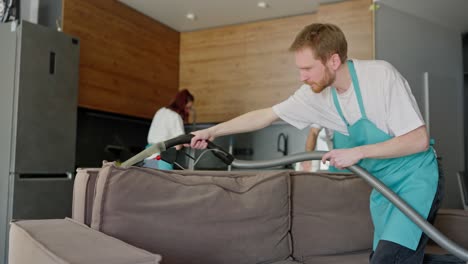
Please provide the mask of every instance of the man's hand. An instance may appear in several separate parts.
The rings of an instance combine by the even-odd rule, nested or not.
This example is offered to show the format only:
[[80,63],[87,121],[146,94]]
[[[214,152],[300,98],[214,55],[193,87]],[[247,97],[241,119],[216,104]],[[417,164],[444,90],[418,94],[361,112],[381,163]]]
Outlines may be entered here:
[[212,141],[213,141],[215,137],[213,135],[209,128],[208,129],[200,130],[192,132],[190,133],[194,135],[195,135],[191,140],[190,147],[197,149],[203,149],[207,148],[207,140]]
[[329,165],[333,166],[339,169],[344,169],[359,162],[359,161],[365,157],[359,148],[351,148],[349,149],[336,149],[329,152],[325,154],[322,158],[322,163],[326,164],[325,163],[326,160],[329,160],[330,164]]
[[197,131],[190,133],[196,136],[192,138],[190,146],[196,149],[203,149],[207,147],[206,139],[212,141],[216,137],[240,133],[248,132],[260,129],[265,127],[269,125],[273,122],[280,119],[270,106],[270,108],[266,108],[249,112],[240,116],[225,122],[218,124],[207,129]]

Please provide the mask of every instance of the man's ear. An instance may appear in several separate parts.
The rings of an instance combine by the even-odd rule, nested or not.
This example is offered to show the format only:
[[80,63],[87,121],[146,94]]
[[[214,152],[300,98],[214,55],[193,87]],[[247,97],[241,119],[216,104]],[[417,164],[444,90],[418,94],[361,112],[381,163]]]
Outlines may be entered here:
[[342,64],[340,56],[336,53],[332,54],[332,55],[329,60],[330,64],[329,66],[334,70],[337,70],[341,65]]

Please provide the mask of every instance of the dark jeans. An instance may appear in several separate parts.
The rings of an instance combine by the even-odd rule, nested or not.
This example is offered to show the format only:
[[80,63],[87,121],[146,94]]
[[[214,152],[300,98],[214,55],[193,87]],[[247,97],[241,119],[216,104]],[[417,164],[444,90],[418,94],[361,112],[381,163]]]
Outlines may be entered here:
[[[425,263],[423,264],[450,263],[465,263],[454,256],[439,256],[435,255],[433,256],[429,255],[425,258],[424,253],[425,247],[429,239],[427,235],[423,232],[418,246],[416,250],[412,250],[393,242],[384,240],[380,240],[375,251],[370,254],[370,264],[385,264],[389,263],[396,264],[418,264]],[[439,175],[438,187],[427,219],[433,225],[438,210],[441,204],[441,202],[444,196],[444,175],[440,163],[438,163]]]

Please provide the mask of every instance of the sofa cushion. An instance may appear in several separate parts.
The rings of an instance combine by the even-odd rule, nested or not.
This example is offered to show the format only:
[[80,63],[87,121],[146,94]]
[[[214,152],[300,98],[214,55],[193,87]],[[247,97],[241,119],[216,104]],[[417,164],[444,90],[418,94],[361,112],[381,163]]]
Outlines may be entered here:
[[196,171],[165,171],[134,167],[127,169],[117,167],[113,164],[108,163],[103,166],[99,174],[93,211],[92,227],[105,233],[152,252],[158,252],[164,256],[164,263],[176,264],[181,263],[237,263],[268,263],[287,259],[290,254],[289,179],[289,173],[280,171],[270,172],[218,172]]
[[365,182],[356,176],[346,174],[310,173],[296,172],[291,175],[292,181],[292,226],[291,233],[293,241],[293,257],[299,261],[304,261],[310,256],[317,256],[339,254],[366,250],[372,248],[373,228],[369,210],[369,196],[372,189]]
[[[468,211],[456,209],[440,209],[437,214],[434,225],[437,229],[454,242],[458,244],[464,248],[468,248],[468,236],[465,234],[468,234]],[[435,244],[431,239],[430,244]]]
[[317,256],[310,256],[306,258],[303,262],[305,264],[360,264],[369,263],[369,257],[372,251],[370,249],[362,251],[355,252],[351,252],[344,254],[331,255]]
[[[457,209],[440,209],[437,214],[434,225],[434,227],[440,231],[443,235],[463,248],[468,248],[468,238],[466,234],[468,233],[468,211]],[[450,254],[446,249],[442,248],[430,239],[425,249],[425,258],[434,262],[436,261],[432,258],[438,258],[442,255]]]
[[280,261],[272,263],[270,264],[302,264],[304,263],[294,261],[292,260],[284,260]]
[[130,245],[69,219],[55,219],[51,220],[33,220],[19,221],[11,223],[10,232],[9,257],[9,263],[14,264],[72,264],[94,264],[98,263],[105,264],[109,263],[116,264],[132,264],[136,263],[147,264],[154,264],[159,263],[161,257]]

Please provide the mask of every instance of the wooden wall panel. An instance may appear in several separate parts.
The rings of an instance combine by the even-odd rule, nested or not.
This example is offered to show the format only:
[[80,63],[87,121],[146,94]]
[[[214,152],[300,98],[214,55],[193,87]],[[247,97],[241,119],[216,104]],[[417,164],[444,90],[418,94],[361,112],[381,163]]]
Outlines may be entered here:
[[301,84],[299,80],[299,73],[294,64],[294,56],[287,50],[298,32],[305,26],[314,22],[329,22],[339,25],[347,36],[349,48],[349,56],[353,58],[366,59],[374,59],[373,24],[373,16],[369,8],[372,0],[349,0],[344,2],[320,6],[319,12],[309,15],[298,16],[192,32],[181,33],[180,70],[180,87],[189,89],[196,96],[195,105],[197,112],[197,122],[214,122],[225,121],[248,111],[271,106],[285,99],[295,91]]
[[145,118],[152,118],[157,109],[169,103],[178,90],[179,78],[179,53],[180,33],[134,10],[115,0],[63,0],[63,26],[64,32],[79,37],[81,46],[80,67],[79,105],[87,108]]

